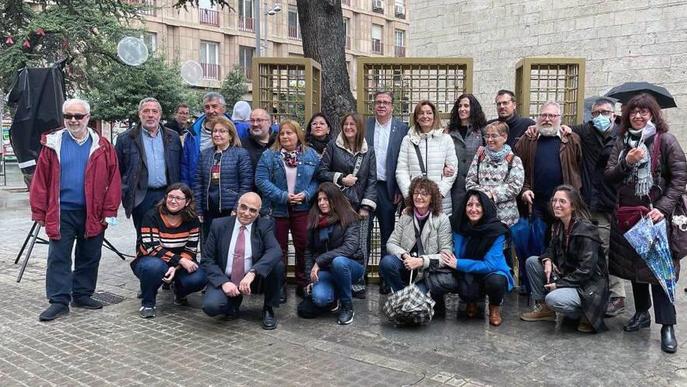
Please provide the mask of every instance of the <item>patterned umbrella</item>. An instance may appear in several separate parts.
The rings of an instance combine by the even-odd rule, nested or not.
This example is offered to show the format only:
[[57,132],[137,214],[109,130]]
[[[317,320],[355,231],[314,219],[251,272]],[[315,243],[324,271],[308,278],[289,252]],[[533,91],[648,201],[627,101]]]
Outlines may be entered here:
[[659,282],[672,303],[674,303],[675,298],[676,276],[675,269],[673,263],[667,235],[666,221],[662,220],[655,224],[647,217],[643,217],[639,222],[624,234],[625,238],[652,271],[655,277]]

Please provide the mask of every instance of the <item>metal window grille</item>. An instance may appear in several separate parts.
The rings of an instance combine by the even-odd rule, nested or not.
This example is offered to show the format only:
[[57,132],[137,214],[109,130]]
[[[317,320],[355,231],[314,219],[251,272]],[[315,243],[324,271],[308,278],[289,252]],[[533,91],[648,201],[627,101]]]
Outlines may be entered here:
[[394,92],[394,115],[408,122],[415,106],[418,102],[425,99],[429,100],[435,104],[442,118],[448,118],[456,98],[461,94],[472,92],[473,62],[471,58],[358,58],[357,85],[357,111],[368,116],[373,114],[373,96],[375,92],[381,90]]
[[585,62],[584,58],[525,58],[516,64],[516,94],[518,114],[536,119],[542,104],[547,101],[556,101],[562,106],[562,124],[574,124],[579,123],[583,120],[584,98]]
[[199,11],[199,23],[209,25],[215,26],[219,26],[219,12],[215,10],[209,9],[205,9],[201,8]]

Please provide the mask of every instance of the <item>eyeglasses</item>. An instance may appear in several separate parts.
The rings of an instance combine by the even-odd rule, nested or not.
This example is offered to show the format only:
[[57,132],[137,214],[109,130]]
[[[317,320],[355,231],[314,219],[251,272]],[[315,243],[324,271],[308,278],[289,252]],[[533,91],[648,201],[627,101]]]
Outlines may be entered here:
[[414,198],[415,197],[419,196],[426,197],[430,196],[430,194],[424,191],[415,191],[413,194]]
[[268,119],[261,118],[263,119],[250,119],[249,122],[252,123],[259,123],[264,121],[268,121]]
[[487,134],[483,136],[484,140],[495,139],[496,139],[502,136],[499,134]]
[[634,117],[639,114],[640,116],[645,117],[649,116],[651,113],[649,109],[648,109],[642,108],[644,109],[635,109],[630,112],[630,117]]
[[392,102],[390,101],[375,101],[375,105],[386,106],[388,106],[392,104]]
[[176,196],[172,195],[167,195],[166,197],[168,201],[184,202],[188,199],[185,197]]
[[609,110],[601,110],[597,111],[592,111],[591,114],[592,117],[596,117],[600,115],[607,116],[607,117],[612,115],[613,113],[613,111]]
[[227,129],[221,128],[223,129],[214,129],[213,128],[212,133],[227,133],[231,132]]
[[554,119],[560,116],[560,114],[554,114],[544,113],[540,113],[539,116],[542,119]]
[[67,120],[71,120],[73,118],[77,120],[81,120],[89,114],[73,114],[65,113],[64,115],[63,113],[63,118]]
[[254,215],[258,213],[259,209],[252,207],[250,207],[242,203],[238,206],[239,211],[246,211]]

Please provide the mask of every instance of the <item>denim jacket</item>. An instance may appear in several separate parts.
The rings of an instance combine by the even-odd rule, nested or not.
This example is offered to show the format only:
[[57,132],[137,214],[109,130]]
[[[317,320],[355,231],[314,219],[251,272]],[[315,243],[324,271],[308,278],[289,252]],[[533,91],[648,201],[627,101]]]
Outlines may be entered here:
[[[280,152],[269,148],[262,155],[256,168],[255,177],[255,183],[262,196],[262,213],[278,217],[287,217],[289,211],[287,182],[285,169]],[[290,208],[294,211],[307,211],[318,187],[316,176],[320,160],[318,154],[311,148],[305,147],[298,164],[295,193],[305,192],[305,202]]]

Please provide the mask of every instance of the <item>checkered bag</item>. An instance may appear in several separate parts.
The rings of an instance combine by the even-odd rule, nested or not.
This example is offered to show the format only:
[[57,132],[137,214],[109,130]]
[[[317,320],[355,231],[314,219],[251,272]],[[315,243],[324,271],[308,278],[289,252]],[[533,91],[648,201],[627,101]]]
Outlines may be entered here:
[[430,322],[434,314],[434,309],[435,301],[430,297],[429,293],[425,294],[417,287],[413,284],[413,275],[414,271],[411,271],[409,285],[401,290],[393,293],[389,296],[384,305],[383,310],[388,319],[396,325],[422,325]]

